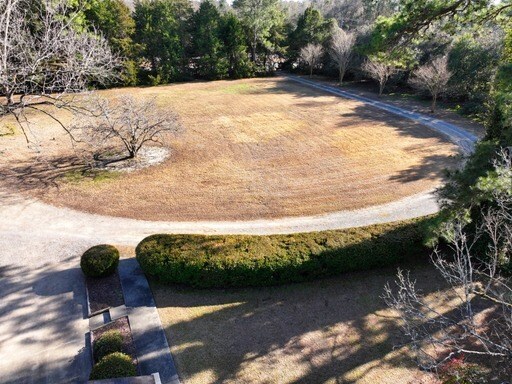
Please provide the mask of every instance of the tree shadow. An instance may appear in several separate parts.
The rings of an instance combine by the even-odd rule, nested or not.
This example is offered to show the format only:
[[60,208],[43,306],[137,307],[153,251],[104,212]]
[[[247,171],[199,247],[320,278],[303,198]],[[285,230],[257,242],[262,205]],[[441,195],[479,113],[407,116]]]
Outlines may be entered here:
[[447,174],[447,169],[452,168],[456,166],[455,157],[439,155],[429,155],[424,158],[421,164],[409,167],[389,177],[389,180],[396,181],[403,183],[413,182],[421,180],[435,180],[442,179],[446,182]]
[[90,166],[85,159],[75,155],[60,156],[43,158],[35,156],[20,164],[6,164],[0,167],[0,177],[2,180],[2,185],[8,189],[20,192],[35,192],[58,187],[60,181],[67,178],[71,178],[79,176],[86,176],[88,171],[90,171]]
[[[388,373],[395,375],[399,370],[414,367],[414,363],[406,358],[403,351],[393,351],[393,347],[403,341],[396,317],[387,308],[380,298],[386,281],[393,279],[395,271],[391,268],[378,271],[346,274],[340,277],[313,282],[276,287],[219,291],[190,290],[152,285],[155,297],[178,368],[185,379],[207,375],[215,378],[204,382],[277,382],[312,383],[325,382],[354,383],[363,378],[369,382],[383,382]],[[414,264],[415,276],[426,294],[444,286],[429,266]]]
[[76,257],[70,257],[57,264],[47,264],[34,268],[14,264],[0,265],[0,346],[2,382],[11,383],[32,383],[49,382],[53,383],[74,382],[80,383],[87,380],[91,365],[90,357],[91,353],[86,342],[86,334],[88,330],[87,309],[84,281],[80,269],[75,267]]

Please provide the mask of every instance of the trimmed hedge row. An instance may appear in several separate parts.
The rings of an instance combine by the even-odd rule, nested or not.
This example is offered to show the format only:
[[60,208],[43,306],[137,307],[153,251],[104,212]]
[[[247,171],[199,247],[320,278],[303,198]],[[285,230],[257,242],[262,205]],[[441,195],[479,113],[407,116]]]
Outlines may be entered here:
[[392,265],[405,259],[416,256],[426,250],[423,244],[425,228],[431,218],[424,218],[410,221],[343,230],[287,235],[256,236],[240,235],[218,236],[157,234],[147,237],[139,243],[136,249],[136,257],[145,273],[150,277],[165,283],[178,283],[200,288],[262,286],[304,281],[351,271],[365,270]]

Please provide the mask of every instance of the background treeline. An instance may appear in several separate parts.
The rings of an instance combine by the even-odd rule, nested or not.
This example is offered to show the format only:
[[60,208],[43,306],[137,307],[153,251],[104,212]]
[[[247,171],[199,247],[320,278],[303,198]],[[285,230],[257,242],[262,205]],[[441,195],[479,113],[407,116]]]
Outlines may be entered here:
[[510,25],[495,19],[478,22],[452,23],[448,20],[437,20],[410,41],[404,50],[383,51],[380,43],[387,23],[410,6],[409,0],[343,0],[337,1],[323,0],[291,2],[275,0],[235,0],[231,6],[225,1],[204,0],[200,3],[183,0],[138,0],[128,5],[124,0],[88,0],[84,13],[86,26],[99,30],[108,40],[114,50],[126,59],[119,83],[127,85],[145,84],[150,85],[195,79],[210,79],[239,78],[269,74],[280,68],[299,71],[306,70],[307,63],[300,59],[300,50],[309,44],[320,44],[324,49],[321,58],[314,68],[317,73],[337,77],[339,72],[337,64],[329,53],[333,30],[336,26],[355,35],[356,39],[345,77],[350,80],[366,77],[361,65],[368,58],[391,65],[396,69],[388,85],[405,85],[412,69],[438,56],[448,55],[448,65],[452,75],[448,89],[444,96],[454,100],[471,101],[465,104],[466,112],[482,111],[481,104],[489,94],[492,81],[500,64],[509,59],[512,36]]

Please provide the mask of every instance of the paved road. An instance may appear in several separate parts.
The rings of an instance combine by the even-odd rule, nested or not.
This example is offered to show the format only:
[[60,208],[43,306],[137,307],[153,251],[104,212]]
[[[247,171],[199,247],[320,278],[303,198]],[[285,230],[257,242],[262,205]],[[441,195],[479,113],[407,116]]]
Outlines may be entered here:
[[[416,217],[436,212],[438,208],[431,190],[392,203],[360,210],[338,212],[317,216],[236,222],[150,222],[94,215],[48,205],[34,199],[26,199],[0,189],[0,383],[39,383],[82,382],[87,375],[90,363],[85,344],[84,334],[88,324],[84,317],[84,291],[78,264],[79,256],[87,247],[100,243],[135,245],[145,236],[156,233],[235,233],[262,234],[325,230],[367,225]],[[476,138],[459,127],[417,113],[413,113],[384,103],[368,99],[331,87],[292,77],[289,79],[341,96],[355,99],[395,114],[409,118],[447,135],[465,151],[471,150]]]

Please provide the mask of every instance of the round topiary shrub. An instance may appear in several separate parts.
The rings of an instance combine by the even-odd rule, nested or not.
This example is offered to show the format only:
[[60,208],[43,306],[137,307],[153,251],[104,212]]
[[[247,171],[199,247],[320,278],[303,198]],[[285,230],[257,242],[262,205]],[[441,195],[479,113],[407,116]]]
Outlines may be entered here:
[[102,277],[110,275],[116,270],[119,262],[119,251],[113,246],[104,244],[95,246],[89,249],[82,255],[80,265],[83,272],[86,276],[93,277]]
[[100,361],[104,357],[115,352],[122,352],[123,348],[123,338],[120,332],[115,330],[111,330],[106,332],[99,337],[94,343],[93,348],[94,356],[96,361]]
[[90,376],[90,380],[98,380],[115,378],[130,377],[137,375],[135,363],[134,365],[131,357],[123,353],[118,352],[114,352],[102,358],[93,368]]

